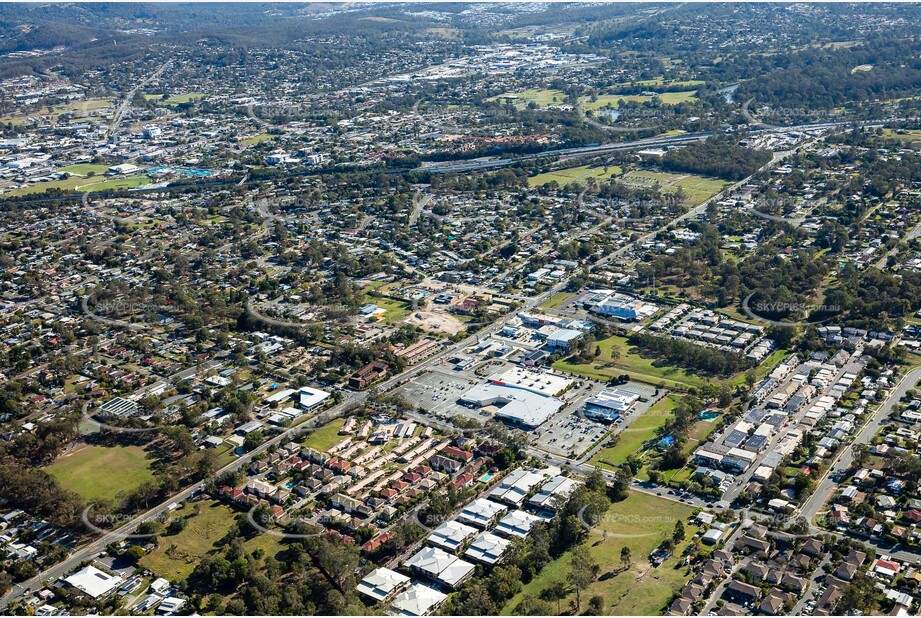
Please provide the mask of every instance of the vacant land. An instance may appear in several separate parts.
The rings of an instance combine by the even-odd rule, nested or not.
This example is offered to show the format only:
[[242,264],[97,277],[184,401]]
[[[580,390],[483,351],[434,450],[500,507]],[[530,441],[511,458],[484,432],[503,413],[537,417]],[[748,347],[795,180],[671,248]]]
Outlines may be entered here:
[[720,192],[726,183],[720,179],[688,174],[679,174],[667,172],[641,171],[631,171],[620,178],[620,182],[629,185],[639,187],[650,187],[658,183],[663,193],[676,193],[680,187],[686,196],[685,202],[690,205],[696,205],[701,203]]
[[215,543],[225,536],[233,524],[237,514],[228,507],[215,501],[202,501],[186,505],[171,514],[172,518],[187,517],[187,526],[178,534],[160,536],[157,548],[141,559],[140,565],[158,575],[175,582],[183,581],[193,570],[203,556],[216,550]]
[[586,165],[577,167],[562,169],[544,173],[535,176],[528,179],[529,186],[534,187],[542,186],[551,182],[556,181],[560,186],[564,186],[570,183],[577,183],[586,181],[590,178],[594,178],[597,180],[605,180],[622,173],[622,168],[615,166],[610,166],[594,167]]
[[541,308],[555,309],[559,307],[569,299],[573,297],[575,293],[563,291],[565,292],[558,292],[553,294],[546,300],[539,305]]
[[[566,359],[558,361],[552,366],[556,369],[589,378],[606,381],[626,373],[636,380],[652,384],[664,383],[666,387],[688,388],[702,386],[706,381],[698,376],[690,373],[679,367],[670,365],[654,366],[655,359],[645,358],[638,353],[631,351],[627,339],[621,336],[613,336],[597,343],[601,351],[600,356],[587,364],[575,364]],[[612,350],[616,347],[620,354],[618,359],[612,358]]]
[[61,486],[77,493],[88,501],[100,499],[112,499],[120,493],[132,491],[146,481],[153,479],[148,453],[140,446],[113,447],[84,446],[62,456],[46,468],[47,472],[56,478]]
[[[626,500],[612,505],[604,522],[591,531],[586,541],[591,555],[600,567],[601,576],[582,593],[583,612],[588,598],[600,594],[605,600],[603,615],[661,615],[664,607],[689,578],[684,568],[676,568],[681,552],[689,541],[680,543],[672,557],[656,569],[651,567],[647,557],[665,538],[671,536],[677,520],[685,522],[693,512],[692,508],[672,501],[632,491]],[[539,597],[541,592],[557,582],[563,582],[570,591],[562,606],[565,613],[575,600],[575,594],[570,588],[567,582],[572,552],[568,552],[549,564],[513,598],[505,605],[502,614],[512,615],[516,606],[526,594]],[[631,565],[625,569],[620,560],[620,552],[625,545],[631,550]],[[685,534],[688,539],[694,535],[694,527],[688,526]]]
[[677,402],[671,395],[657,402],[632,422],[621,432],[615,445],[601,450],[591,460],[592,464],[604,468],[613,469],[626,461],[630,456],[643,450],[645,443],[655,438],[659,429],[671,416]]
[[316,449],[324,452],[345,438],[343,436],[338,435],[338,431],[344,426],[344,419],[338,418],[312,432],[302,443],[303,446]]

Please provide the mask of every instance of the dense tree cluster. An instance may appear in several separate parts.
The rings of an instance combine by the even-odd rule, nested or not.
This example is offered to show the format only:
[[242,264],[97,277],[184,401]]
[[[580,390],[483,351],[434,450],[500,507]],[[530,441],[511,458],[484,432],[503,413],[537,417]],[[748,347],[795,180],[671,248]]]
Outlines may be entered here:
[[747,369],[751,366],[751,362],[740,354],[704,347],[688,341],[642,333],[634,333],[629,339],[629,343],[646,353],[661,359],[666,362],[713,376],[728,376],[740,371]]
[[737,138],[727,135],[714,135],[705,140],[680,149],[672,150],[666,153],[662,160],[663,167],[670,171],[694,173],[714,176],[730,180],[740,180],[752,174],[771,160],[772,156],[770,152],[765,150],[755,150],[739,145]]

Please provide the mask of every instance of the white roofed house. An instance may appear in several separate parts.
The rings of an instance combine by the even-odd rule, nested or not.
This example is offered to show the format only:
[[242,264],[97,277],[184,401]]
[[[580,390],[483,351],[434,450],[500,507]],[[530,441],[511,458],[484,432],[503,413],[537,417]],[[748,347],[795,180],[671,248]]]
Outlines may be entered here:
[[363,578],[357,587],[358,592],[368,597],[377,602],[388,602],[401,592],[409,587],[410,583],[410,578],[387,568],[378,568],[373,571]]
[[391,606],[393,613],[399,616],[407,616],[411,617],[431,615],[447,600],[447,595],[432,588],[421,584],[414,584],[407,590],[397,595]]
[[528,500],[528,504],[532,505],[539,508],[555,511],[560,503],[563,501],[575,490],[579,483],[573,479],[562,476],[555,476],[541,487],[538,493],[537,493]]
[[475,539],[464,554],[465,557],[480,563],[488,565],[493,565],[499,563],[512,542],[488,532],[484,532]]
[[524,502],[529,492],[544,480],[544,476],[534,471],[522,469],[516,469],[504,477],[499,484],[490,491],[488,495],[489,498],[516,507],[521,506]]
[[104,572],[91,565],[87,565],[82,569],[76,572],[64,579],[67,584],[94,599],[99,599],[108,595],[115,591],[122,582],[122,577]]
[[495,533],[508,537],[527,537],[535,525],[547,519],[519,510],[511,512],[501,519],[496,526]]
[[464,543],[477,534],[477,529],[465,524],[455,521],[449,521],[441,524],[428,538],[428,544],[439,547],[453,553],[462,547]]
[[422,549],[408,559],[404,564],[418,574],[442,583],[452,588],[457,588],[472,575],[475,569],[474,565],[458,558],[436,547],[427,547]]
[[506,507],[486,499],[478,498],[465,506],[457,518],[461,521],[483,529],[487,528],[492,525],[498,515],[507,511]]

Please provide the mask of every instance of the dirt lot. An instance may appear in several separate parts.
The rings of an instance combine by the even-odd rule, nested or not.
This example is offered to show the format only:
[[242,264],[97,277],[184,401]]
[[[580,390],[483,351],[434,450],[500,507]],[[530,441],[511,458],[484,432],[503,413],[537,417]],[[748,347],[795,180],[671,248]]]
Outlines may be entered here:
[[404,322],[415,325],[427,331],[434,332],[442,332],[449,335],[453,335],[465,329],[465,324],[455,316],[445,311],[434,311],[421,309],[409,314]]

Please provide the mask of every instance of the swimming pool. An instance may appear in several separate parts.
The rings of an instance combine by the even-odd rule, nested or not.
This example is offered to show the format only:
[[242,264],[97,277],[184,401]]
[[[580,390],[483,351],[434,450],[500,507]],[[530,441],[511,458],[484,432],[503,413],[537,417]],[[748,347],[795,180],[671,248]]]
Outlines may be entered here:
[[480,477],[478,480],[483,483],[487,483],[494,477],[494,473],[490,472],[488,472]]

